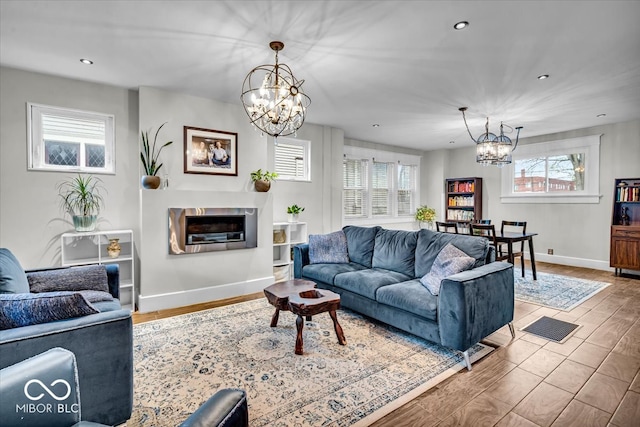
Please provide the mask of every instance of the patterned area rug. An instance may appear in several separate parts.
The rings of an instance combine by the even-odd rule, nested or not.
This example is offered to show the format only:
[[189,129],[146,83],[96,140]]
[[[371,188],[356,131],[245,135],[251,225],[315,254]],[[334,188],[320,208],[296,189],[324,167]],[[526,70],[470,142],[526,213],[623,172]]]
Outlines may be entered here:
[[569,311],[610,285],[610,283],[600,282],[541,272],[537,272],[537,281],[533,280],[532,272],[526,268],[525,273],[525,278],[522,278],[520,268],[514,268],[515,292],[515,299],[544,306],[565,311]]
[[[455,352],[365,318],[348,310],[338,311],[338,318],[347,339],[347,346],[339,345],[328,313],[316,316],[303,327],[304,356],[294,355],[296,331],[294,314],[282,311],[277,328],[268,327],[274,309],[263,299],[252,301],[141,324],[134,325],[134,414],[126,426],[176,426],[192,413],[219,388],[229,387],[242,388],[247,391],[251,426],[338,426],[367,425],[464,368],[461,355]],[[477,344],[470,352],[472,362],[489,353],[492,348]]]

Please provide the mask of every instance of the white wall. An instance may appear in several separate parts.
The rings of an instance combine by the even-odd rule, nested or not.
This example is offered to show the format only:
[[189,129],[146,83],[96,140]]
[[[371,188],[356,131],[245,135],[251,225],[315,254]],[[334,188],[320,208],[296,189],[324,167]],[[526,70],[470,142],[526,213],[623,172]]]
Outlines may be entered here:
[[111,114],[115,115],[116,175],[100,175],[107,192],[104,196],[106,205],[100,216],[99,228],[104,229],[133,229],[137,231],[138,225],[138,148],[137,144],[138,114],[138,92],[121,88],[73,80],[2,67],[0,75],[0,246],[10,248],[25,269],[60,265],[60,234],[73,230],[70,216],[60,210],[56,184],[72,174],[53,172],[27,171],[27,140],[26,103],[31,102]]
[[[640,120],[606,125],[560,133],[521,139],[520,145],[602,134],[600,148],[600,180],[599,191],[602,196],[598,204],[502,204],[500,200],[501,188],[501,173],[499,168],[491,166],[481,166],[475,162],[475,147],[451,150],[445,170],[446,177],[462,177],[475,176],[483,178],[483,217],[492,219],[494,224],[499,224],[501,220],[524,220],[528,222],[527,230],[539,233],[534,239],[534,246],[537,259],[541,261],[609,270],[609,260],[610,230],[613,200],[614,179],[621,177],[640,177]],[[427,152],[424,157],[439,156],[440,152]],[[547,249],[554,249],[554,256],[547,255]]]

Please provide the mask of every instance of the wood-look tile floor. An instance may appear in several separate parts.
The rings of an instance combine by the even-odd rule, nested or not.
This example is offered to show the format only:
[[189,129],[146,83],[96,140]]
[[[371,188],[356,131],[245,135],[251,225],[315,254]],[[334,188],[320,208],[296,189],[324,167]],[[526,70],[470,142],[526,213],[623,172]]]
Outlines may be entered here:
[[[537,263],[538,271],[546,272],[612,283],[609,287],[569,312],[565,312],[516,301],[515,314],[516,338],[512,339],[506,326],[482,342],[497,348],[490,355],[475,363],[472,371],[463,370],[373,424],[374,427],[425,427],[474,426],[523,427],[571,426],[582,427],[640,427],[640,280],[615,276],[610,272],[542,263]],[[580,328],[562,345],[517,330],[543,315],[580,324]],[[144,314],[134,313],[134,323],[157,319],[262,297],[262,292],[243,297]]]

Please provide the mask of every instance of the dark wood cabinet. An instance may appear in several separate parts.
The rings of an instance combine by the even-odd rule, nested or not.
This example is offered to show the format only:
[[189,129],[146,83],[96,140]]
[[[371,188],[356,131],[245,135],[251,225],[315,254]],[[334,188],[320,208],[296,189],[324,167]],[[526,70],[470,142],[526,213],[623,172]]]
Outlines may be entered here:
[[615,180],[613,208],[612,213],[610,247],[610,266],[615,268],[616,275],[623,269],[640,270],[640,178],[621,178]]
[[458,222],[464,229],[471,222],[482,219],[482,178],[474,177],[469,178],[456,178],[446,179],[446,220],[450,222]]

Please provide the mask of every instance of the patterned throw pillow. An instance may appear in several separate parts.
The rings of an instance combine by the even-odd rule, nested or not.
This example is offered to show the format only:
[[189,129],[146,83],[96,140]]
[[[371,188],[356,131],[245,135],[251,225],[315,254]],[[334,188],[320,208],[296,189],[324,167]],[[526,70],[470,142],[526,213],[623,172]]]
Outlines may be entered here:
[[309,258],[310,264],[327,263],[349,263],[346,234],[341,230],[329,234],[321,235],[309,235]]
[[19,294],[0,294],[0,330],[45,323],[99,313],[99,311],[88,302],[82,294],[75,292],[68,292],[49,292],[33,294],[29,293]]
[[92,290],[96,291],[109,292],[107,272],[104,265],[89,265],[66,268],[56,268],[30,272],[27,276],[31,293],[62,291],[77,291]]
[[438,295],[442,280],[447,277],[460,272],[467,270],[473,266],[475,259],[471,257],[456,247],[451,244],[447,244],[438,254],[429,272],[419,280],[433,295]]

